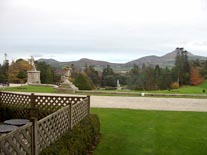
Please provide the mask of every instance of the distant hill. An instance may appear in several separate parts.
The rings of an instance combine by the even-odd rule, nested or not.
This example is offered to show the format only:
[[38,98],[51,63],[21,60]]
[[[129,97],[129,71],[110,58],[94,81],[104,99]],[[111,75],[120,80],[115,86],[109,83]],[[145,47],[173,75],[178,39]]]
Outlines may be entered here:
[[[161,67],[173,67],[175,63],[175,59],[177,55],[177,53],[183,50],[183,48],[176,48],[175,50],[160,57],[158,56],[148,56],[144,57],[131,61],[125,64],[128,66],[130,66],[134,64],[141,66],[144,62],[146,64],[144,65],[154,66],[159,65]],[[193,54],[189,52],[188,51],[188,56],[189,60],[197,60],[195,59],[203,60],[207,60],[207,57],[199,56]]]
[[50,59],[39,59],[38,62],[44,62],[54,67],[58,68],[62,66],[62,62],[56,61],[58,60]]
[[86,64],[89,65],[95,66],[98,67],[106,67],[108,65],[113,66],[122,65],[117,63],[112,63],[105,61],[94,60],[85,58],[83,58],[77,61],[65,62],[62,63],[65,65],[69,65],[73,64],[78,67],[82,67],[86,65]]
[[[155,55],[147,56],[125,63],[112,63],[105,61],[95,60],[84,58],[81,59],[76,61],[62,62],[57,61],[53,59],[40,59],[37,61],[44,61],[54,67],[59,68],[73,64],[76,67],[81,68],[83,69],[87,63],[87,65],[93,65],[97,70],[101,70],[107,66],[108,65],[109,65],[116,71],[127,71],[131,69],[134,64],[135,64],[141,67],[143,64],[144,62],[146,66],[154,66],[158,65],[161,67],[173,67],[175,63],[175,59],[178,52],[183,50],[183,48],[176,48],[175,50],[160,57]],[[197,60],[195,59],[203,60],[207,60],[207,57],[200,56],[192,54],[193,53],[188,52],[188,56],[189,60]]]

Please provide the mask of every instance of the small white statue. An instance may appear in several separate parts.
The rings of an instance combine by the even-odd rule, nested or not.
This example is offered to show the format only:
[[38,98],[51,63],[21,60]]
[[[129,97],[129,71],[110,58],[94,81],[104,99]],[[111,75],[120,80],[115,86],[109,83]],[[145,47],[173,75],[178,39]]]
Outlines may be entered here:
[[119,80],[117,80],[117,90],[121,90],[121,86],[120,85]]
[[34,57],[32,55],[30,60],[29,58],[29,64],[32,65],[32,71],[36,71],[36,67],[34,61]]

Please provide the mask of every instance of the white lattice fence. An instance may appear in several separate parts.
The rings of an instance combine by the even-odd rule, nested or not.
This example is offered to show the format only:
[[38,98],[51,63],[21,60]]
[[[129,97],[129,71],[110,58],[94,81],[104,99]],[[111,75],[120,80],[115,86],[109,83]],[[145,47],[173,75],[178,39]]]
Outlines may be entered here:
[[89,100],[89,98],[85,98],[83,101],[79,102],[76,102],[78,103],[72,105],[71,119],[72,123],[71,124],[71,128],[80,122],[83,118],[89,114],[90,105]]
[[48,146],[55,141],[62,135],[67,131],[70,129],[70,105],[67,106],[44,118],[37,123],[38,127],[38,150],[40,151]]
[[74,104],[85,99],[87,97],[77,97],[71,96],[54,96],[38,95],[34,95],[34,98],[35,108],[39,109],[39,113],[42,117],[46,114],[50,114],[56,111],[61,108],[71,104]]
[[20,117],[18,118],[23,118],[24,116],[24,118],[28,116],[28,109],[31,108],[31,103],[30,105],[31,101],[30,96],[29,94],[21,94],[5,92],[1,92],[0,95],[1,93],[1,107],[5,108],[9,108],[11,112],[12,113],[14,114],[15,112],[15,116],[16,118]]
[[84,96],[67,96],[47,95],[37,95],[32,93],[32,94],[13,93],[9,92],[0,92],[0,106],[4,108],[9,108],[12,113],[15,114],[16,114],[16,118],[28,117],[29,111],[29,110],[34,109],[38,110],[39,117],[40,119],[56,111],[61,108],[71,104],[75,104],[78,102],[82,101],[86,98],[88,97]]
[[32,153],[32,123],[30,123],[26,125],[21,127],[14,131],[7,134],[7,135],[0,137],[0,155],[31,155]]
[[[34,118],[34,123],[30,123],[4,136],[0,137],[0,155],[28,155],[33,154],[31,155],[36,155],[43,149],[49,146],[59,138],[67,131],[80,122],[85,116],[89,114],[90,110],[90,97],[81,97],[57,96],[53,96],[33,95],[35,94],[28,95],[8,93],[4,93],[0,92],[0,103],[2,107],[7,107],[7,103],[10,109],[13,105],[13,107],[18,107],[22,104],[26,108],[32,107],[37,109],[41,109],[41,111],[49,111],[53,114],[51,114],[37,122]],[[15,99],[19,97],[23,99]],[[17,103],[11,103],[15,101]]]
[[1,92],[1,102],[2,106],[11,107],[17,107],[26,108],[30,108],[31,104],[30,106],[31,101],[30,96],[29,94],[23,94],[13,93],[5,92]]

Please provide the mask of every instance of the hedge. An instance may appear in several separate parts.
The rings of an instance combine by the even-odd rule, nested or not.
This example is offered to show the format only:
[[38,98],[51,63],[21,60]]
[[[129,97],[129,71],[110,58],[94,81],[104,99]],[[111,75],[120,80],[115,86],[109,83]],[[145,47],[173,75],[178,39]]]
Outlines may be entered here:
[[99,139],[100,133],[100,124],[98,116],[94,114],[90,114],[85,118],[76,126],[70,131],[69,131],[57,141],[49,147],[43,150],[40,154],[41,155],[86,155],[91,154],[92,151],[97,144]]

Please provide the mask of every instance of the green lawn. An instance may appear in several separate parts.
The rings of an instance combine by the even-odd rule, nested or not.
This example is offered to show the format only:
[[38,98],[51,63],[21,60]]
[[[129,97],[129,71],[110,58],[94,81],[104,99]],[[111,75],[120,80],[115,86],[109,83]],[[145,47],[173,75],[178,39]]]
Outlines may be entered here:
[[[139,96],[141,92],[148,93],[153,93],[170,94],[203,94],[207,95],[207,81],[206,79],[203,83],[197,86],[183,86],[177,89],[165,90],[146,91],[142,90],[97,90],[97,92],[96,93],[90,92],[87,94],[96,95],[105,95],[110,96],[108,95],[119,96],[117,95],[126,96]],[[126,94],[116,94],[116,92],[121,93],[125,93],[126,91]],[[205,90],[205,92],[202,91]],[[132,93],[134,94],[129,94]]]
[[21,87],[8,87],[4,89],[2,89],[0,90],[7,91],[22,92],[32,92],[47,93],[55,93],[55,89],[53,87],[47,86],[23,86]]
[[[147,91],[126,90],[94,90],[98,92],[94,93],[95,92],[91,91],[84,93],[77,93],[80,94],[94,95],[119,96],[140,96],[141,91],[142,92],[149,93],[155,93],[172,94],[206,94],[207,96],[207,80],[201,84],[197,86],[184,86],[178,89],[174,89],[170,91],[166,90]],[[24,86],[22,87],[6,88],[3,90],[9,91],[26,92],[35,92],[50,93],[54,93],[56,92],[54,88],[53,87],[45,86]],[[121,92],[126,94],[118,94],[115,92]],[[202,91],[205,89],[205,92]],[[130,94],[131,93],[133,94]]]
[[202,155],[207,154],[207,113],[191,112],[177,112],[151,111],[137,110],[115,109],[92,109],[92,113],[98,114],[101,122],[101,132],[102,134],[100,142],[93,155]]
[[[101,123],[101,132],[102,134],[100,143],[94,153],[94,155],[202,155],[207,154],[207,113],[191,112],[177,112],[155,111],[134,110],[118,109],[91,109],[92,113],[95,113],[99,115]],[[23,86],[25,87],[9,88],[4,89],[12,91],[35,92],[54,93],[55,91],[52,87],[38,86]],[[195,93],[194,91],[202,89],[207,87],[207,82],[199,86],[184,88],[180,88],[180,93],[182,89],[184,92]]]
[[[174,94],[172,93],[177,94],[175,93],[180,94],[207,94],[207,81],[206,81],[201,84],[197,86],[184,86],[178,89],[175,89],[170,91],[166,90],[158,91],[151,91],[149,92],[162,93]],[[205,90],[205,92],[202,91]]]

